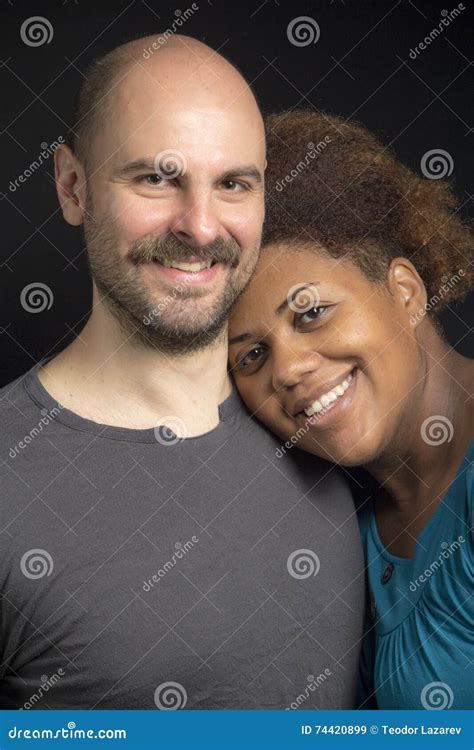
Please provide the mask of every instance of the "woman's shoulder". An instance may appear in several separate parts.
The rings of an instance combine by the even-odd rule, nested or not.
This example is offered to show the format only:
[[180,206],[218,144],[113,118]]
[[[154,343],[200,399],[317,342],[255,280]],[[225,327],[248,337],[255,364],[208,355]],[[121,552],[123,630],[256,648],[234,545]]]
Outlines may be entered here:
[[464,489],[466,492],[466,496],[469,503],[472,507],[474,487],[474,438],[469,444],[459,468],[454,482],[455,486],[459,487],[461,491],[459,494],[464,494]]
[[466,453],[464,461],[467,464],[464,472],[464,483],[466,490],[466,500],[467,504],[468,520],[470,528],[471,530],[473,528],[474,520],[474,438],[470,444]]
[[377,481],[364,468],[359,467],[348,470],[349,481],[356,510],[360,533],[363,541],[364,542],[368,533],[373,512],[373,501],[378,485]]
[[444,514],[444,528],[449,527],[454,538],[461,533],[469,543],[465,547],[465,551],[470,550],[474,555],[474,533],[473,529],[474,523],[474,439],[472,439],[467,449],[454,481],[445,500],[445,504],[450,512]]

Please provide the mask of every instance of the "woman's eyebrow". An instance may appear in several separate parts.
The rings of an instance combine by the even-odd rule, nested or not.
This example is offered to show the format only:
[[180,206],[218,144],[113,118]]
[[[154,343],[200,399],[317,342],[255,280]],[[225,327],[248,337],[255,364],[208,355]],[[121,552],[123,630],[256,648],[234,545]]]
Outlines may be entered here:
[[240,343],[245,340],[246,340],[253,337],[250,333],[247,332],[234,337],[227,342],[229,346],[236,343]]
[[[291,296],[287,296],[280,305],[276,308],[275,312],[279,314],[288,306],[290,302],[294,302],[298,294],[307,289],[317,286],[321,282],[307,282],[293,289]],[[252,333],[246,332],[232,338],[228,342],[229,346],[236,343],[240,343],[252,337]]]
[[303,291],[309,288],[317,286],[321,282],[307,282],[293,289],[291,296],[287,296],[279,306],[275,310],[276,314],[280,314],[289,304],[290,302],[294,302],[297,296]]

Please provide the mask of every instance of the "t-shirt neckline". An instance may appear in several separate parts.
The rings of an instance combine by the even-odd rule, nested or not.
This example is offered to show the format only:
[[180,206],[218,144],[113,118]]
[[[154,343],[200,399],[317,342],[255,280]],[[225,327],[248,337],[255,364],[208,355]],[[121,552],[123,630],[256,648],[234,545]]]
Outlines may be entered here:
[[[73,429],[109,439],[130,442],[153,443],[158,445],[161,441],[157,435],[159,424],[154,428],[137,429],[104,424],[88,419],[68,409],[54,399],[40,381],[38,375],[38,370],[56,355],[54,354],[42,358],[27,372],[23,379],[23,386],[28,395],[40,408],[44,414]],[[167,429],[165,438],[162,442],[187,443],[194,440],[200,440],[210,437],[222,429],[222,425],[232,420],[242,408],[242,402],[233,379],[232,382],[232,392],[218,405],[219,422],[216,426],[202,435],[173,439],[173,432]]]

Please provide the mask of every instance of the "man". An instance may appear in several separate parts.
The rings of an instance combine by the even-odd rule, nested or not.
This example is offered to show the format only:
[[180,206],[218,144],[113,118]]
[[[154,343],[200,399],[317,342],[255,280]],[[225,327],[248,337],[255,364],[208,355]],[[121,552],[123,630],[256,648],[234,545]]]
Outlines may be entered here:
[[247,413],[227,373],[227,316],[232,303],[246,286],[257,260],[263,218],[265,153],[262,119],[252,91],[232,65],[196,39],[174,36],[145,57],[153,36],[120,46],[92,65],[80,93],[72,147],[60,146],[55,153],[57,191],[66,222],[83,226],[93,284],[93,312],[80,334],[59,356],[46,358],[1,391],[3,427],[0,568],[2,572],[0,702],[3,708],[156,709],[353,708],[363,604],[363,562],[350,492],[340,474],[330,465],[284,446]]

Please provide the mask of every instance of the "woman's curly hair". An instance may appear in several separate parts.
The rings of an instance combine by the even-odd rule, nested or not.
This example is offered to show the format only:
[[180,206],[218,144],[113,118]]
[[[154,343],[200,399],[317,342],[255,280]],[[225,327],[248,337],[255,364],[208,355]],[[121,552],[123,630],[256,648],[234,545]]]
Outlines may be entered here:
[[[333,257],[353,261],[372,281],[386,281],[390,260],[401,255],[413,263],[425,285],[428,299],[437,299],[432,311],[435,317],[446,303],[464,298],[473,286],[474,237],[470,228],[456,213],[459,203],[447,181],[422,178],[401,163],[369,132],[358,124],[316,111],[291,111],[266,116],[267,149],[266,192],[266,213],[262,248],[271,244],[290,244],[295,247],[316,245]],[[457,282],[450,284],[446,294],[439,296],[440,287],[453,277]]]

